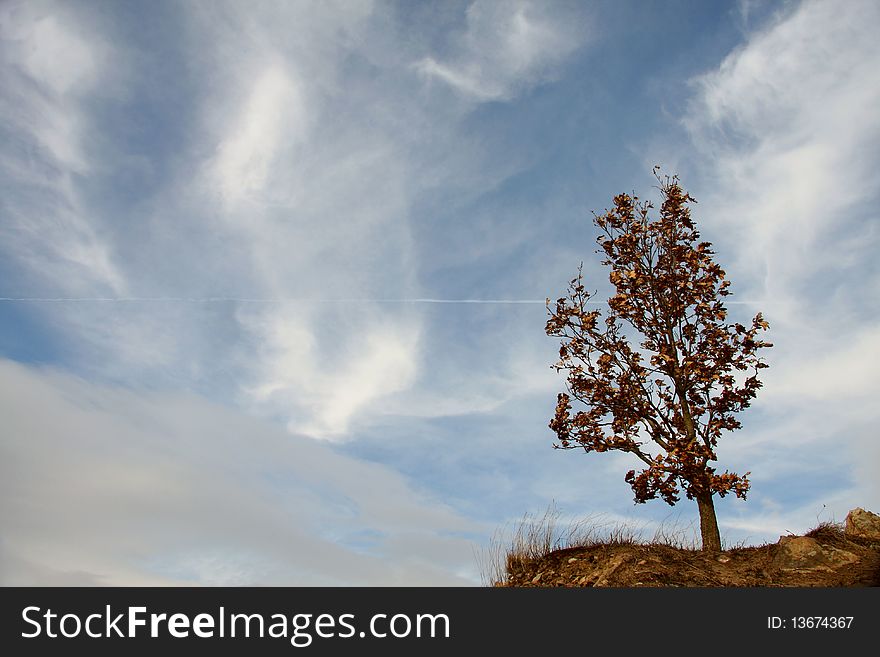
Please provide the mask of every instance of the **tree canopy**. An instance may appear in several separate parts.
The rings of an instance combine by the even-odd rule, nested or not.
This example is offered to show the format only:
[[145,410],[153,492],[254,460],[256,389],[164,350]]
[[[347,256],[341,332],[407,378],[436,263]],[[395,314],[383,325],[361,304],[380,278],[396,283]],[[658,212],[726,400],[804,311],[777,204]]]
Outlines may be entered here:
[[561,393],[550,427],[557,435],[556,448],[601,452],[618,450],[635,455],[645,467],[625,474],[638,504],[659,497],[671,505],[678,501],[680,491],[698,502],[704,550],[721,550],[712,496],[732,493],[744,499],[749,488],[748,473],[716,472],[716,444],[724,432],[742,428],[735,415],[748,407],[760,388],[759,371],[767,366],[757,352],[773,345],[758,338],[769,326],[760,312],[746,325],[728,322],[724,299],[731,294],[724,270],[714,260],[710,242],[701,241],[689,208],[696,201],[682,188],[677,177],[661,176],[655,167],[662,203],[656,220],[649,217],[654,204],[624,193],[613,197],[613,208],[593,217],[600,234],[597,240],[615,293],[608,301],[605,315],[583,283],[582,267],[569,285],[567,294],[548,307],[547,335],[562,338],[556,370],[567,372],[567,392]]

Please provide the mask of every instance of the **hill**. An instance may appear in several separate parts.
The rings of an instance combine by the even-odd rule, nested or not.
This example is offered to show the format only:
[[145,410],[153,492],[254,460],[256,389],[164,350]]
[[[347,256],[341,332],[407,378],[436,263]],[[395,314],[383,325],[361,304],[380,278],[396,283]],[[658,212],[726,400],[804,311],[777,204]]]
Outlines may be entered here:
[[781,536],[778,542],[755,546],[740,546],[717,553],[711,553],[661,540],[644,543],[621,531],[606,540],[582,540],[568,547],[547,550],[535,549],[535,544],[524,550],[522,541],[507,553],[503,573],[491,583],[495,586],[520,587],[848,587],[880,585],[880,516],[856,508],[848,515],[846,524],[824,523],[801,536],[791,535]]

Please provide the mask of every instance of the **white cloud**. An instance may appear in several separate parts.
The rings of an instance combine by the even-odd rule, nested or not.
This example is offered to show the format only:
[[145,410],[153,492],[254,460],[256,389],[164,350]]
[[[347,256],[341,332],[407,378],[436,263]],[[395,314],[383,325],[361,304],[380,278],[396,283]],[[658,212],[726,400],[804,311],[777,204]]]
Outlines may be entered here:
[[866,202],[872,198],[880,180],[876,165],[880,131],[872,110],[880,101],[880,83],[876,75],[880,52],[872,27],[880,20],[876,3],[805,2],[773,23],[728,56],[717,69],[695,80],[696,96],[684,121],[699,151],[712,161],[715,194],[706,200],[705,216],[713,217],[741,243],[739,268],[764,275],[759,287],[768,301],[798,304],[793,285],[819,268],[830,273],[849,260],[846,248],[865,226]]
[[[340,312],[325,310],[321,321],[307,316],[300,308],[295,312],[273,312],[243,319],[260,338],[262,367],[257,374],[257,382],[247,390],[253,400],[274,412],[289,418],[288,426],[290,430],[322,438],[340,439],[345,437],[355,416],[383,397],[406,389],[413,383],[418,367],[419,327],[401,316],[395,321],[372,314],[368,305],[366,312],[359,307],[358,322],[351,322],[351,309]],[[332,335],[315,336],[315,326],[335,325]]]
[[449,54],[439,59],[429,55],[415,64],[416,69],[428,78],[434,77],[451,86],[464,96],[479,102],[494,100],[508,100],[528,88],[552,78],[555,68],[582,43],[585,36],[582,21],[567,22],[558,15],[551,17],[542,3],[519,2],[500,2],[493,0],[475,0],[466,9],[466,27],[458,35]]
[[119,294],[125,290],[125,278],[114,262],[111,247],[101,235],[81,200],[80,186],[75,178],[89,175],[93,168],[88,154],[89,126],[84,104],[95,94],[104,94],[118,82],[105,64],[108,48],[101,37],[65,11],[63,6],[9,3],[0,9],[0,29],[2,52],[7,63],[0,71],[4,94],[0,102],[0,116],[10,131],[9,146],[0,156],[0,169],[8,176],[9,186],[4,193],[6,216],[1,228],[5,250],[39,277],[68,293],[80,293],[93,287]]
[[[848,331],[845,339],[838,341],[832,338],[815,339],[808,358],[799,358],[781,363],[778,372],[767,371],[768,388],[762,394],[769,402],[784,403],[802,403],[807,400],[817,403],[827,404],[857,402],[865,412],[871,412],[870,400],[875,396],[876,364],[880,362],[880,325],[854,327]],[[808,340],[802,340],[798,344],[809,347]]]
[[93,91],[106,72],[101,63],[107,52],[101,40],[83,29],[77,22],[62,14],[41,9],[38,5],[9,4],[0,11],[0,28],[5,44],[3,51],[12,66],[5,71],[5,81],[17,93],[20,106],[17,112],[11,107],[4,108],[5,118],[14,122],[19,129],[30,132],[58,164],[81,174],[88,170],[87,158],[83,152],[81,114],[70,106]]
[[27,7],[8,8],[3,21],[5,25],[9,20],[7,37],[21,44],[20,57],[26,71],[34,79],[42,83],[55,94],[61,95],[86,91],[94,85],[99,77],[100,49],[89,43],[83,35],[71,30],[69,25],[63,24],[60,16],[47,13],[42,15],[30,15],[31,21],[23,21],[18,17],[12,18],[11,13],[30,13]]
[[307,112],[301,90],[282,62],[272,62],[258,74],[240,112],[229,128],[211,165],[220,196],[228,203],[234,203],[243,199],[259,197],[264,191],[279,148],[298,144],[305,138],[307,126]]
[[437,501],[426,498],[392,470],[341,455],[325,445],[295,436],[192,396],[146,394],[90,384],[74,377],[0,361],[0,402],[4,419],[0,484],[0,517],[4,531],[0,552],[0,584],[132,584],[366,585],[450,585],[474,583],[455,574],[467,571],[472,560],[472,544],[454,535],[478,529]]

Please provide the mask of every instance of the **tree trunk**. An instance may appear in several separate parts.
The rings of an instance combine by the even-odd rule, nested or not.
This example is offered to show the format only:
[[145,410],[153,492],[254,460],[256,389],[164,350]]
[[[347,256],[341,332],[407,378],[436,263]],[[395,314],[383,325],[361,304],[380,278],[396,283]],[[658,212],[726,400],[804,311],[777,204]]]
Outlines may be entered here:
[[721,543],[713,501],[711,493],[696,495],[700,518],[700,526],[702,541],[702,547],[703,551],[714,552],[721,552]]

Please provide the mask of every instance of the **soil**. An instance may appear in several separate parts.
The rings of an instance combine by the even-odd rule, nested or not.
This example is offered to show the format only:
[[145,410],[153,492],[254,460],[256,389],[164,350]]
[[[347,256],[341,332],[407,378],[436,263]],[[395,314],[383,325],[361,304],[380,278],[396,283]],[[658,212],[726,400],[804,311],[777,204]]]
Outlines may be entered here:
[[844,555],[849,561],[834,558],[820,563],[787,559],[782,546],[786,538],[777,543],[751,547],[740,547],[717,553],[711,553],[659,544],[617,543],[603,543],[557,550],[537,558],[529,559],[508,557],[506,579],[495,586],[523,587],[859,587],[880,585],[880,542],[847,535],[838,527],[821,526],[804,535],[815,540],[821,547],[820,555]]

